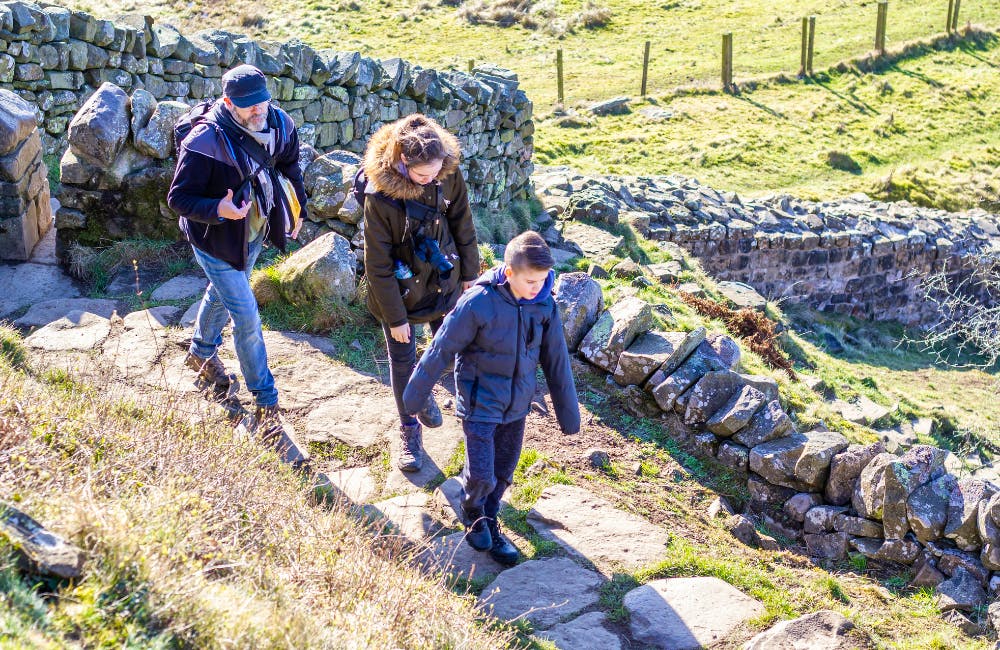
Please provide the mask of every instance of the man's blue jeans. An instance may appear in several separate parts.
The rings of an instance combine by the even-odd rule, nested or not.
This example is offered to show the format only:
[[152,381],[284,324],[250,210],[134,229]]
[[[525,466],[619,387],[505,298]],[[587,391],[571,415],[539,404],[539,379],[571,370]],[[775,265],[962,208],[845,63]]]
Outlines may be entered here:
[[252,393],[258,406],[270,406],[277,403],[278,395],[273,377],[269,369],[257,302],[248,282],[254,264],[261,251],[264,237],[260,237],[250,244],[245,272],[237,270],[228,263],[193,247],[195,258],[204,271],[210,283],[203,298],[196,318],[190,353],[202,359],[209,359],[215,354],[222,341],[222,332],[231,315],[234,323],[233,335],[236,352],[247,389]]

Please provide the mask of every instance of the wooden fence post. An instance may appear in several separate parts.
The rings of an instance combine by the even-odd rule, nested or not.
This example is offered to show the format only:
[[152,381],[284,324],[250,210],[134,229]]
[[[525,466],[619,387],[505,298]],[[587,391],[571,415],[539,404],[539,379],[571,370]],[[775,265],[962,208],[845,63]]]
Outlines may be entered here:
[[877,54],[881,56],[885,54],[885,48],[888,0],[879,0],[877,7],[877,21],[875,43],[875,49]]
[[646,96],[647,88],[648,68],[651,42],[647,40],[645,42],[644,49],[642,73],[641,84],[641,90],[640,94],[643,98]]
[[954,8],[955,0],[949,0],[948,7],[948,11],[946,21],[946,33],[950,34],[953,30],[952,25],[952,21],[954,12]]
[[815,39],[816,15],[812,15],[808,17],[809,25],[808,48],[806,67],[807,75],[812,77],[813,73],[813,60]]
[[557,50],[557,57],[556,61],[557,67],[557,89],[558,103],[563,105],[564,101],[563,63],[563,52],[561,48]]
[[475,61],[474,63],[474,59],[469,59],[468,62],[468,71],[470,74],[473,72]]
[[952,16],[952,31],[957,31],[958,27],[958,19],[960,8],[961,0],[954,0],[954,10]]
[[805,77],[807,73],[808,41],[808,28],[809,22],[807,17],[803,17],[802,20],[801,46],[800,69],[798,75],[800,78]]
[[733,90],[732,57],[732,32],[723,33],[722,42],[722,87],[724,92],[730,92]]

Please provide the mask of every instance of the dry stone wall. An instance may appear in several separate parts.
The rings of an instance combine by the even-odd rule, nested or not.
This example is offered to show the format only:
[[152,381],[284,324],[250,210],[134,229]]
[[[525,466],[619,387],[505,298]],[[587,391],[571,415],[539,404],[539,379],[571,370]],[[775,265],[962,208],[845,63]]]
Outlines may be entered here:
[[[923,300],[921,281],[933,272],[946,271],[956,284],[976,269],[981,256],[1000,252],[999,217],[978,208],[957,214],[900,203],[876,202],[861,194],[830,202],[811,202],[780,195],[751,200],[679,177],[586,178],[564,168],[546,170],[534,177],[539,197],[561,223],[563,233],[580,219],[601,225],[629,221],[639,233],[651,239],[676,243],[692,253],[715,279],[745,282],[767,297],[807,303],[820,310],[879,320],[897,320],[907,324],[920,324],[933,317],[933,306]],[[549,241],[557,242],[560,234],[553,231]]]
[[777,382],[768,377],[739,373],[740,349],[728,336],[708,334],[703,327],[689,332],[651,332],[652,306],[635,297],[628,297],[600,311],[600,286],[585,273],[561,274],[555,289],[569,339],[585,330],[577,353],[620,385],[625,406],[636,415],[659,419],[674,437],[686,439],[703,455],[746,475],[750,502],[743,514],[732,514],[726,525],[744,543],[777,549],[777,542],[758,533],[752,520],[764,521],[770,530],[803,547],[810,556],[828,560],[846,560],[849,553],[912,567],[912,586],[934,588],[942,611],[971,612],[991,601],[1000,590],[1000,487],[988,480],[955,476],[947,451],[918,443],[888,454],[882,442],[869,445],[852,444],[842,435],[820,427],[801,433],[781,404]]
[[[65,149],[70,121],[99,88],[108,83],[124,91],[131,129],[129,145],[110,152],[107,164],[116,166],[101,189],[72,176],[65,182],[90,190],[125,192],[125,197],[109,195],[89,207],[78,204],[71,208],[99,218],[86,226],[67,218],[61,226],[76,227],[77,235],[93,240],[148,233],[131,227],[132,220],[118,210],[115,222],[104,229],[97,222],[108,213],[113,200],[129,203],[129,182],[140,188],[134,202],[144,209],[150,206],[148,179],[134,176],[160,176],[173,165],[171,146],[161,130],[182,105],[221,95],[221,77],[230,67],[248,62],[264,71],[273,98],[294,118],[302,142],[322,153],[334,150],[362,153],[369,136],[384,123],[415,112],[431,115],[459,137],[463,150],[462,168],[468,181],[470,202],[480,208],[501,209],[514,199],[525,197],[533,152],[532,105],[512,72],[484,64],[471,73],[423,69],[399,58],[374,60],[353,52],[316,50],[298,41],[279,43],[253,40],[241,34],[211,29],[187,35],[146,15],[125,15],[106,20],[54,5],[42,6],[27,2],[0,3],[0,87],[10,89],[36,108],[45,153],[59,153]],[[161,132],[141,134],[156,107],[163,113],[154,120]]]
[[687,438],[700,453],[746,475],[749,498],[744,514],[732,514],[726,525],[743,543],[777,549],[777,542],[757,532],[752,520],[764,521],[769,529],[802,546],[810,556],[827,560],[846,560],[849,553],[912,567],[912,586],[934,588],[940,608],[958,618],[981,608],[1000,591],[1000,487],[986,479],[955,476],[948,451],[919,443],[889,454],[882,442],[866,445],[852,444],[842,435],[820,427],[801,433],[781,405],[777,384],[772,378],[739,373],[740,347],[728,336],[707,334],[703,327],[689,332],[651,332],[652,306],[631,296],[601,311],[593,309],[592,294],[601,287],[585,273],[562,274],[556,287],[557,301],[566,319],[567,334],[586,331],[577,351],[581,357],[612,376],[628,409],[637,415],[660,419],[674,437]]
[[47,168],[43,162],[41,140],[36,124],[34,107],[12,92],[0,88],[0,260],[28,260],[38,242],[48,231],[52,224]]

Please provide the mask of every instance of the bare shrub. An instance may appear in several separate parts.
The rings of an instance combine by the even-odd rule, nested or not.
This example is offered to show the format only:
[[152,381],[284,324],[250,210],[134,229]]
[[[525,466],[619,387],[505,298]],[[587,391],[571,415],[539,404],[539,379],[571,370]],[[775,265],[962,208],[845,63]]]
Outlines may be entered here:
[[584,3],[582,10],[573,18],[575,23],[587,29],[595,29],[604,27],[611,21],[612,15],[612,11],[607,7],[598,5],[589,0]]
[[936,317],[928,327],[919,343],[936,357],[940,363],[955,367],[994,368],[1000,360],[1000,254],[994,251],[980,255],[967,263],[968,269],[964,272],[944,270],[928,277],[921,285],[924,298],[935,307]]

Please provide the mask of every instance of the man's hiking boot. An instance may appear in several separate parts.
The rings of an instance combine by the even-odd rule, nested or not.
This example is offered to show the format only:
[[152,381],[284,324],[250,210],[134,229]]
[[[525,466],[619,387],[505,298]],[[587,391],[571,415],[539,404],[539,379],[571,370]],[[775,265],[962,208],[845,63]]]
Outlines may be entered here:
[[497,518],[485,518],[486,524],[488,528],[491,540],[489,551],[490,556],[499,563],[506,566],[512,566],[516,564],[519,557],[519,550],[500,532]]
[[443,425],[443,416],[432,394],[428,397],[422,410],[417,413],[416,417],[423,426],[430,428],[437,428]]
[[400,426],[400,435],[402,446],[400,454],[397,460],[397,465],[400,470],[404,472],[416,472],[421,469],[423,452],[422,447],[422,425],[418,422],[408,425],[405,424]]
[[206,384],[220,388],[227,389],[237,381],[235,375],[227,372],[225,367],[219,358],[217,354],[208,359],[203,359],[189,352],[184,361],[186,366],[198,373],[198,380]]
[[257,406],[252,415],[247,415],[240,423],[236,430],[258,437],[264,442],[273,446],[283,461],[302,471],[310,471],[310,458],[307,449],[297,440],[291,427],[284,422],[279,413],[279,408],[276,404],[269,406]]
[[488,526],[489,519],[486,518],[481,510],[476,511],[466,511],[465,514],[467,520],[465,540],[476,550],[481,551],[490,550],[493,544],[490,530]]

